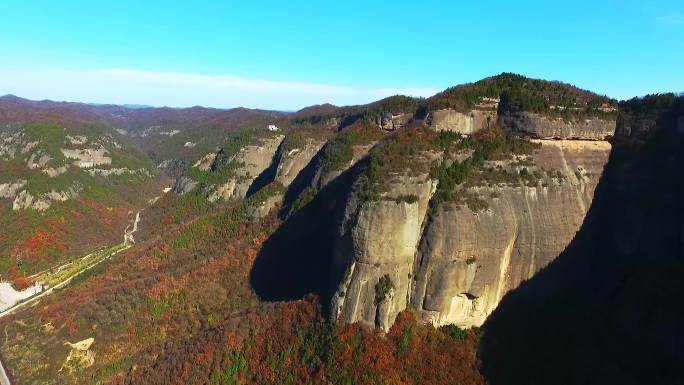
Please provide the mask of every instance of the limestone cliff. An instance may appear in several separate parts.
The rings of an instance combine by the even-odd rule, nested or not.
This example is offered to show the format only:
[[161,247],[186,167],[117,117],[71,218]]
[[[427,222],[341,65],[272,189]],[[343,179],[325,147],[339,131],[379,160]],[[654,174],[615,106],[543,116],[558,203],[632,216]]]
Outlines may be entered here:
[[[338,268],[346,266],[344,277],[333,299],[333,312],[347,323],[360,322],[381,327],[388,330],[399,312],[405,309],[407,305],[415,251],[421,236],[423,222],[427,212],[429,199],[434,191],[435,183],[427,174],[413,176],[406,173],[397,177],[391,184],[387,194],[381,200],[363,200],[354,195],[345,211],[345,218],[340,228],[340,243],[336,249],[335,264]],[[393,288],[385,294],[386,298],[377,298],[378,283],[384,275],[390,276]]]
[[[225,163],[234,170],[233,174],[224,182],[208,187],[207,194],[208,200],[213,202],[221,199],[226,200],[245,197],[251,185],[259,175],[271,166],[275,155],[284,137],[283,134],[271,137],[261,139],[256,143],[247,145],[243,147],[234,155],[225,160]],[[221,157],[221,152],[217,153],[211,166],[212,170],[227,165],[220,165]]]
[[[386,329],[392,325],[397,314],[408,307],[415,309],[424,320],[438,325],[451,324],[467,327],[481,325],[506,293],[531,277],[563,251],[580,227],[591,203],[594,191],[610,151],[610,143],[603,141],[559,141],[537,140],[541,147],[530,157],[515,157],[509,161],[493,161],[487,167],[502,167],[515,177],[515,181],[483,183],[466,187],[465,192],[479,200],[486,208],[471,208],[466,205],[453,203],[431,205],[430,200],[437,183],[428,174],[402,173],[396,174],[380,199],[364,199],[357,186],[348,201],[338,237],[332,269],[342,277],[331,304],[332,314],[345,322],[360,322]],[[382,277],[388,277],[390,284],[380,288]]]
[[325,144],[325,140],[318,140],[314,138],[307,138],[302,145],[295,146],[294,148],[281,148],[278,157],[279,157],[275,180],[281,183],[285,187],[289,186],[299,173],[306,167]]
[[535,137],[549,139],[571,139],[604,140],[614,134],[616,125],[615,120],[595,118],[578,118],[566,121],[562,118],[555,118],[533,113],[521,111],[506,111],[500,115],[500,121],[502,126],[513,131],[518,131],[527,133]]
[[487,202],[488,209],[476,212],[467,207],[455,207],[447,205],[435,211],[428,224],[416,256],[416,272],[411,304],[425,320],[437,325],[452,324],[467,327],[481,325],[506,293],[528,279],[558,256],[569,243],[581,225],[592,200],[593,193],[610,151],[610,145],[606,142],[574,141],[541,141],[542,147],[534,155],[534,171],[549,170],[535,181],[513,185],[472,188],[474,192]]
[[431,112],[428,117],[428,124],[434,131],[449,131],[464,134],[470,134],[478,130],[492,126],[497,122],[497,113],[496,109],[488,110],[484,110],[474,109],[466,113],[459,112],[452,109],[442,109]]

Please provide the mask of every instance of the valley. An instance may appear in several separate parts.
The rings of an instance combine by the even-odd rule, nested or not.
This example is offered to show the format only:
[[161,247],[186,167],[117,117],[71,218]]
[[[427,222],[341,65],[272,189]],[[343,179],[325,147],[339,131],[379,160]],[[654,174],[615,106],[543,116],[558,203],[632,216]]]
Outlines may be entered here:
[[[684,100],[675,94],[653,95],[621,102],[569,85],[506,73],[450,88],[426,99],[396,96],[359,106],[317,105],[290,113],[261,110],[134,108],[0,98],[0,226],[0,267],[3,308],[0,320],[5,336],[0,348],[5,368],[16,384],[203,384],[266,383],[398,384],[403,383],[463,384],[552,383],[560,372],[572,383],[633,383],[643,383],[659,361],[659,384],[671,383],[684,361],[684,336],[675,326],[682,310],[666,305],[682,300],[677,274],[682,269],[682,134],[684,130]],[[648,347],[652,360],[621,354],[620,347],[630,351]],[[591,330],[595,319],[603,334]]]

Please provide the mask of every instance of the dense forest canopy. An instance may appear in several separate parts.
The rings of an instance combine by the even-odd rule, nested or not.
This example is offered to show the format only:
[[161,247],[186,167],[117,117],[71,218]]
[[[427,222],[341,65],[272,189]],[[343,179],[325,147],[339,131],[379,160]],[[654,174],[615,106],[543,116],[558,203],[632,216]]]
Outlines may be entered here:
[[615,114],[616,101],[605,96],[601,96],[568,84],[556,81],[548,81],[528,78],[524,76],[510,73],[503,73],[497,76],[486,78],[477,82],[460,85],[448,89],[432,97],[428,101],[429,109],[433,110],[449,108],[462,112],[467,112],[478,107],[484,98],[499,99],[503,109],[508,109],[553,115],[567,115],[575,117],[593,116],[602,117]]

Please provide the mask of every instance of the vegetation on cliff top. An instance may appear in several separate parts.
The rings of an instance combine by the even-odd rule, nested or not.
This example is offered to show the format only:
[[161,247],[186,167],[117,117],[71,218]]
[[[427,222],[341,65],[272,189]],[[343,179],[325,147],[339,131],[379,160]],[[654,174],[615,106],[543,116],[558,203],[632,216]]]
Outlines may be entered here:
[[324,147],[321,169],[325,172],[331,172],[339,170],[350,164],[353,159],[355,146],[368,145],[381,138],[383,135],[379,128],[373,125],[365,119],[336,134]]
[[502,74],[484,79],[477,82],[452,87],[428,99],[427,105],[430,110],[449,108],[465,113],[477,108],[484,98],[500,99],[501,108],[505,110],[525,111],[560,117],[571,118],[597,117],[604,118],[614,118],[616,114],[616,101],[604,96],[597,95],[565,83],[533,79],[510,73]]
[[541,146],[532,142],[513,133],[508,133],[498,127],[479,131],[473,135],[466,137],[451,133],[441,133],[439,141],[446,155],[467,151],[471,155],[461,161],[448,157],[438,164],[434,165],[431,171],[431,177],[438,180],[437,190],[430,203],[435,207],[444,203],[467,204],[473,211],[477,211],[488,208],[486,202],[469,192],[464,190],[463,185],[471,179],[494,179],[494,183],[517,181],[519,176],[508,174],[504,169],[488,169],[484,167],[486,161],[508,159],[515,155],[530,155]]

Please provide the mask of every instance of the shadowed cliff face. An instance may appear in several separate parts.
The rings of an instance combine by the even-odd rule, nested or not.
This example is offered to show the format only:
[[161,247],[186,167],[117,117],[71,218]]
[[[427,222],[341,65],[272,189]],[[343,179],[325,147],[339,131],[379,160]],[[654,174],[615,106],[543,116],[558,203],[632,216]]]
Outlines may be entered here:
[[506,296],[485,324],[481,349],[484,371],[492,384],[668,384],[681,383],[684,360],[684,331],[681,327],[684,316],[684,264],[682,250],[683,236],[682,137],[684,133],[682,122],[682,98],[675,105],[654,112],[629,114],[619,123],[613,149],[582,227],[568,247],[546,268]]
[[[299,299],[310,293],[315,293],[320,296],[325,310],[332,293],[330,274],[334,244],[335,228],[334,224],[339,222],[339,218],[353,181],[356,177],[359,167],[353,167],[344,172],[318,192],[313,200],[303,207],[291,213],[288,218],[264,244],[255,260],[250,276],[250,283],[258,295],[265,301],[277,301]],[[284,209],[283,213],[288,213],[290,209]],[[298,187],[293,183],[293,188]]]

